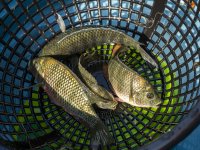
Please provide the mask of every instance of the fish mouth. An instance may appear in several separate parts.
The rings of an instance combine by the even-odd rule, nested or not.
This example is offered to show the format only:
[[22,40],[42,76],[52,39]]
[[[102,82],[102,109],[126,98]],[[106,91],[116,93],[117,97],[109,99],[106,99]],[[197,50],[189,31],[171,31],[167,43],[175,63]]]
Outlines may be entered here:
[[151,106],[151,107],[158,108],[162,102],[161,99],[160,101],[154,102]]
[[158,108],[162,102],[163,101],[156,101],[158,100],[154,101],[156,100],[150,100],[152,101],[148,101],[150,102],[143,105],[137,104],[134,105],[138,107],[150,108],[150,107],[154,108]]
[[163,101],[159,101],[159,102],[155,104],[157,106],[161,104],[162,102]]
[[38,68],[36,63],[35,65],[35,59],[31,59],[28,63],[28,65],[27,70],[31,72],[33,74],[31,75],[35,75],[34,76],[37,81],[39,77],[39,74],[37,70]]

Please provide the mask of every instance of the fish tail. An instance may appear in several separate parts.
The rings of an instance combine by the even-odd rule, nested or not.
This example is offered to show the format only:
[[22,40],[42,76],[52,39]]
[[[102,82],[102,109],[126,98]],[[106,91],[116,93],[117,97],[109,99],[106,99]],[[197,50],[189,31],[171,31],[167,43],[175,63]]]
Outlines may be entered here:
[[103,123],[99,122],[92,130],[91,135],[91,145],[92,149],[97,149],[101,146],[109,145],[113,143],[114,141],[113,137],[111,135],[108,130]]

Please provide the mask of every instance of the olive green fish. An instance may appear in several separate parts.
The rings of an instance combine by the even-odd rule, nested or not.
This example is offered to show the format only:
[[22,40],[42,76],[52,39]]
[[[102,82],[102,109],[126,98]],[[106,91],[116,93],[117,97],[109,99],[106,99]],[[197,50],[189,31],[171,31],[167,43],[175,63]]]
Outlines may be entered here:
[[42,84],[44,89],[47,93],[51,101],[61,107],[67,112],[72,115],[76,119],[91,129],[91,146],[106,145],[112,143],[113,139],[108,130],[95,112],[92,106],[93,102],[90,98],[91,92],[73,72],[65,65],[51,57],[40,57],[32,60],[29,64],[29,69],[35,77],[38,82]]
[[138,74],[138,73],[127,66],[120,60],[119,55],[125,53],[125,49],[124,51],[123,48],[116,55],[114,58],[109,61],[108,68],[108,77],[114,91],[119,98],[125,102],[133,106],[146,107],[157,107],[161,102],[161,100],[151,84],[144,78]]
[[102,105],[104,104],[106,105],[101,107],[105,108],[110,107],[112,108],[107,108],[109,109],[113,108],[111,107],[112,105],[114,109],[118,103],[115,100],[112,94],[105,89],[97,83],[96,79],[94,78],[92,74],[90,74],[86,68],[84,66],[90,62],[99,58],[95,57],[97,56],[94,52],[93,54],[85,53],[80,56],[78,64],[78,69],[80,73],[79,73],[83,82],[89,87],[91,91],[92,91],[97,95],[103,99],[102,101],[107,101],[108,104],[104,103],[102,103]]
[[73,29],[67,32],[63,32],[57,36],[44,46],[44,48],[40,51],[39,56],[43,56],[64,55],[70,55],[84,52],[85,50],[99,45],[103,45],[105,43],[121,44],[127,46],[136,46],[144,60],[145,60],[150,63],[156,67],[158,67],[157,63],[145,52],[145,50],[141,48],[140,43],[136,42],[133,38],[120,31],[116,29],[105,27],[95,27],[91,26],[89,27],[81,27]]

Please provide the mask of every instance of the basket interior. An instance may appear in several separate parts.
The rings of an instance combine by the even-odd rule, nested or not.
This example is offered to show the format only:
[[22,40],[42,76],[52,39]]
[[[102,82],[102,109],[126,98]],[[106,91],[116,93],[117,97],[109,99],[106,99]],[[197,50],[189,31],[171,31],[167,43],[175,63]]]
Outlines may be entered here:
[[[75,1],[68,0],[60,1],[40,0],[42,1],[30,0],[21,1],[11,0],[6,2],[0,2],[0,121],[0,136],[2,143],[18,148],[23,147],[39,149],[55,149],[64,145],[65,148],[69,148],[86,149],[90,143],[90,135],[88,129],[83,126],[60,108],[50,102],[45,92],[40,88],[36,87],[29,89],[20,90],[20,88],[27,87],[37,83],[31,73],[27,71],[27,65],[30,59],[35,57],[42,48],[48,42],[61,32],[56,21],[56,13],[58,13],[63,17],[67,29],[79,26],[97,25],[114,27],[124,32],[136,40],[147,44],[145,49],[158,63],[159,69],[155,70],[145,62],[134,48],[127,54],[128,58],[127,65],[135,70],[150,81],[159,92],[162,97],[163,102],[159,108],[146,108],[134,107],[121,102],[120,107],[125,112],[118,114],[108,110],[95,109],[104,122],[115,139],[117,146],[111,144],[110,148],[127,149],[136,148],[151,142],[172,129],[184,118],[197,103],[200,95],[199,88],[199,66],[194,67],[195,62],[199,62],[199,57],[200,39],[198,35],[200,27],[199,15],[200,3],[198,0],[194,1],[194,7],[186,1],[169,0],[163,5],[164,9],[161,17],[157,20],[155,19],[156,24],[151,35],[144,41],[145,33],[149,30],[152,10],[156,7],[156,1],[150,0],[139,0],[135,1],[123,0],[107,0]],[[98,52],[100,61],[93,63],[87,67],[99,81],[103,79],[101,69],[98,68],[94,69],[97,64],[109,60],[113,45],[98,45],[92,49]],[[106,87],[106,83],[102,84]]]

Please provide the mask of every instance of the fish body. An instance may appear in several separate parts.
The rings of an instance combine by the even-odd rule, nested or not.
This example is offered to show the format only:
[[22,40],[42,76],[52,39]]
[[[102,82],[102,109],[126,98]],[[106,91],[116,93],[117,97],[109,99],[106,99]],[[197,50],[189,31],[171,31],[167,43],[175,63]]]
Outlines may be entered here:
[[119,55],[121,53],[126,52],[122,50],[112,59],[110,61],[108,65],[108,77],[113,89],[117,96],[125,102],[133,106],[146,107],[155,107],[161,103],[161,101],[153,87],[147,80],[138,74],[138,73],[127,66],[120,60]]
[[145,50],[140,47],[140,43],[136,42],[133,38],[118,30],[112,28],[104,27],[78,27],[80,28],[73,29],[70,31],[61,33],[48,43],[46,44],[39,54],[39,56],[43,56],[64,55],[70,55],[84,52],[86,49],[91,48],[95,46],[102,45],[105,43],[113,43],[115,44],[119,43],[126,46],[136,46],[137,48],[140,52],[143,58],[144,59],[153,65],[157,67],[158,67],[157,63],[145,52]]
[[70,58],[67,59],[69,60],[71,65],[71,69],[72,69],[85,85],[86,87],[90,89],[88,93],[89,99],[96,104],[99,108],[106,109],[115,110],[117,107],[118,102],[115,100],[111,93],[108,92],[108,91],[98,84],[96,80],[90,72],[85,68],[89,62],[90,62],[99,58],[94,57],[97,56],[92,54],[87,53],[83,53],[79,58],[77,55],[72,56],[72,54]]
[[113,95],[101,86],[100,86],[96,80],[92,75],[93,74],[90,74],[84,66],[89,63],[89,62],[96,59],[99,59],[94,56],[98,56],[94,54],[96,53],[91,54],[87,53],[85,53],[81,55],[79,59],[78,67],[80,74],[81,77],[83,82],[90,88],[90,90],[94,92],[96,96],[97,95],[101,97],[101,98],[108,101],[108,103],[112,103],[109,105],[115,105],[116,107],[117,103],[114,99]]
[[112,140],[112,136],[109,133],[107,129],[98,116],[95,112],[92,106],[92,102],[89,98],[88,93],[89,91],[75,74],[66,66],[60,62],[50,57],[40,57],[32,60],[29,64],[29,68],[38,81],[43,83],[43,87],[47,93],[52,102],[60,106],[67,112],[73,116],[79,121],[86,125],[86,126],[90,128],[92,136],[91,145],[96,146],[100,144],[105,145],[110,144]]

